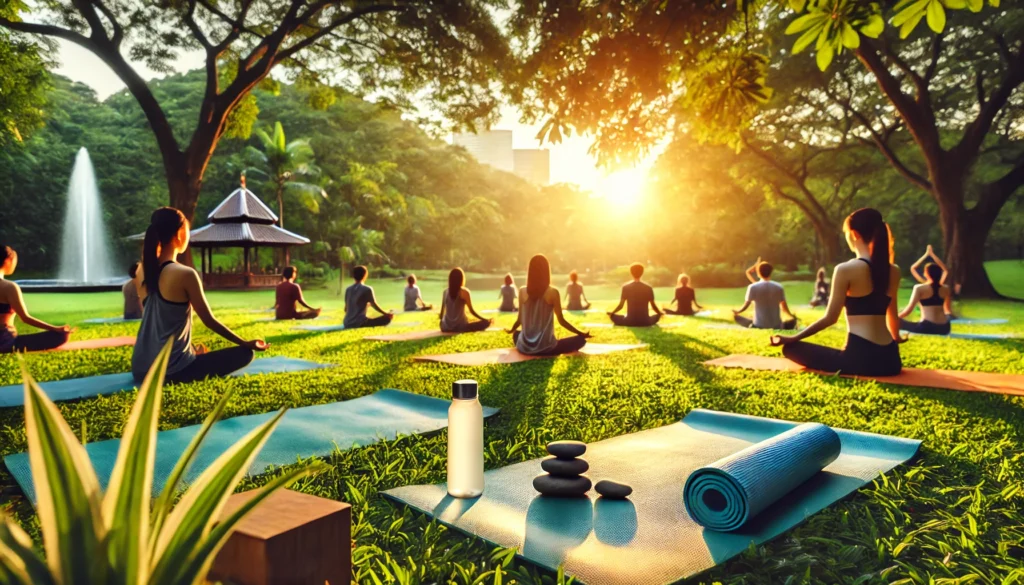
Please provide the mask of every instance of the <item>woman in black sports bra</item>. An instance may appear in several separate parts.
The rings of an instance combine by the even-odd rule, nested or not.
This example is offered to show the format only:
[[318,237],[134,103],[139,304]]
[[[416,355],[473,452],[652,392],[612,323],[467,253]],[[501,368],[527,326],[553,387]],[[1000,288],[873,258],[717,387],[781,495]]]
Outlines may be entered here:
[[[914,287],[912,296],[906,307],[899,313],[901,330],[919,334],[948,335],[950,331],[950,323],[947,316],[950,312],[952,295],[949,287],[942,284],[942,279],[945,272],[941,267],[934,263],[928,263],[924,270],[927,278],[925,282]],[[918,304],[921,309],[921,320],[917,322],[908,321],[904,318],[911,314]]]
[[[856,375],[889,376],[900,373],[902,366],[898,345],[900,341],[896,299],[900,277],[899,268],[892,263],[893,257],[889,227],[876,209],[862,208],[848,216],[844,225],[847,241],[858,258],[839,264],[835,269],[826,315],[794,336],[772,336],[771,345],[781,345],[783,353],[787,358],[810,369]],[[837,322],[845,305],[848,333],[846,346],[841,350],[812,344],[802,341]]]
[[[0,353],[39,351],[54,349],[66,343],[73,330],[69,325],[55,326],[35,318],[30,315],[24,301],[20,287],[16,283],[7,281],[6,277],[14,273],[18,262],[17,253],[8,246],[0,245]],[[19,317],[24,324],[44,330],[43,332],[19,336],[14,326],[15,314]]]

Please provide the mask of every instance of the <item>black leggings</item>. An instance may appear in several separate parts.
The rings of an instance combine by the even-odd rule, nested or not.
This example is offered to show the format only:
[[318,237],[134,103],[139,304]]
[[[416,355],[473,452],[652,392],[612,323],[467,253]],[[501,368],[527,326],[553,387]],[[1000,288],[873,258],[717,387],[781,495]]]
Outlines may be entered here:
[[197,355],[194,361],[184,369],[166,376],[166,382],[181,383],[192,382],[212,377],[225,377],[249,365],[254,360],[254,351],[247,347],[236,346]]
[[345,329],[350,329],[374,327],[387,325],[391,323],[394,317],[392,314],[387,314],[374,318],[368,318],[363,324],[350,326],[346,324]]
[[470,322],[465,325],[449,330],[441,329],[447,333],[461,333],[478,332],[486,330],[491,326],[491,322],[486,320],[478,320]]
[[895,341],[885,346],[879,345],[853,334],[848,334],[846,346],[841,350],[800,341],[784,345],[782,350],[785,357],[810,369],[831,373],[838,372],[843,374],[875,376],[891,376],[899,374],[902,368],[898,345]]
[[[570,337],[559,339],[554,347],[549,350],[535,354],[536,355],[550,356],[567,354],[577,352],[585,346],[587,341],[585,337],[581,335],[575,335]],[[520,331],[516,331],[513,335],[513,342],[517,345],[520,333]]]
[[591,307],[591,303],[588,302],[584,304],[581,302],[569,302],[565,310],[570,311],[583,311],[587,310]]
[[45,331],[43,332],[24,335],[18,335],[15,339],[11,348],[4,352],[0,351],[0,353],[10,353],[35,352],[55,349],[60,346],[68,342],[70,333],[63,331]]
[[[743,327],[750,328],[755,328],[752,319],[738,315],[734,315],[734,321]],[[792,330],[796,328],[797,322],[796,318],[785,320],[783,320],[780,329],[785,330]]]
[[924,320],[915,322],[908,321],[904,319],[900,319],[900,329],[912,333],[934,335],[948,335],[951,331],[951,326],[949,322],[942,324]]
[[630,319],[625,315],[614,314],[609,317],[615,326],[639,327],[648,327],[656,325],[659,321],[662,315],[658,314],[650,315],[643,319]]

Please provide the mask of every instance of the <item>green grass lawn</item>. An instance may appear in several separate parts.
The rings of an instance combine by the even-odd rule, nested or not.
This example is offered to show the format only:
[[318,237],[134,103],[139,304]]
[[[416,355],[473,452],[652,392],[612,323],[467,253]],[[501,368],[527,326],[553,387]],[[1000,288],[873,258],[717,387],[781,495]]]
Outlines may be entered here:
[[[273,344],[268,353],[337,364],[336,368],[293,374],[219,380],[167,388],[161,429],[199,423],[224,390],[237,389],[226,417],[350,399],[387,387],[447,398],[452,380],[473,377],[481,382],[481,402],[503,409],[486,427],[486,466],[490,469],[542,456],[545,442],[556,439],[598,440],[673,423],[697,407],[801,421],[816,421],[839,427],[922,439],[921,457],[821,513],[775,541],[755,548],[693,581],[704,583],[963,583],[1008,584],[1024,582],[1024,398],[900,387],[839,378],[704,368],[701,361],[732,353],[780,354],[767,344],[767,333],[701,327],[709,320],[679,318],[685,325],[669,329],[593,329],[595,343],[649,343],[648,350],[586,359],[565,358],[477,368],[411,363],[407,358],[416,354],[459,352],[510,346],[508,335],[492,332],[395,344],[362,341],[368,331],[344,331],[326,334],[294,331],[292,323],[267,322],[255,309],[272,305],[272,293],[210,293],[217,315],[244,337],[264,337]],[[380,497],[378,491],[407,484],[445,481],[446,434],[415,436],[336,454],[327,459],[331,470],[296,486],[301,491],[353,503],[354,579],[361,583],[470,583],[480,576],[491,582],[555,582],[555,576],[509,559],[485,543],[456,534]],[[972,341],[915,338],[902,347],[905,366],[1024,373],[1024,340]],[[29,368],[40,381],[130,370],[131,348],[28,356]],[[119,436],[134,398],[134,392],[57,404],[73,428],[83,430],[91,442]],[[33,294],[27,300],[36,316],[57,323],[118,314],[119,293],[77,295]],[[1024,303],[974,302],[958,307],[966,317],[1008,317],[1008,326],[956,326],[961,331],[1024,333]],[[36,517],[4,468],[0,472],[0,503],[37,537]],[[23,413],[17,409],[0,409],[0,456],[25,450]],[[698,300],[716,311],[710,319],[726,321],[743,296],[742,289],[697,290]],[[999,262],[992,273],[1003,293],[1023,296],[1024,266]],[[309,301],[326,309],[321,324],[341,321],[341,299],[330,289],[307,291]],[[80,325],[78,339],[133,334],[138,325]],[[402,281],[372,282],[384,307],[400,308]],[[390,329],[434,328],[436,316],[429,314],[400,314]],[[596,308],[611,308],[619,294],[612,286],[587,290]],[[15,357],[0,357],[0,385],[20,382]],[[810,283],[790,283],[786,287],[793,307],[804,305],[811,294]],[[427,302],[437,303],[445,283],[436,279],[420,282]],[[496,307],[496,289],[475,291],[479,308]],[[222,348],[226,343],[198,325],[195,341]],[[839,325],[815,339],[839,346],[845,333]],[[266,482],[273,471],[245,481],[242,490]],[[795,309],[805,323],[822,314],[818,311]],[[601,314],[571,317],[576,323],[604,320]],[[499,325],[511,326],[513,316],[500,316]],[[659,298],[668,301],[668,289],[658,289]]]

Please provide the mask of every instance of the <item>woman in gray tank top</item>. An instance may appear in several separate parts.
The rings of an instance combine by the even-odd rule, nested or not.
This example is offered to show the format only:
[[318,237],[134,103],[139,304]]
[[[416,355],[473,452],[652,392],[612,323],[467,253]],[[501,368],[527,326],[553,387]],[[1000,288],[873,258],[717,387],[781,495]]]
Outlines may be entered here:
[[[465,288],[465,274],[461,268],[456,267],[451,270],[448,280],[448,287],[443,294],[440,317],[440,331],[451,333],[459,333],[481,331],[486,330],[493,322],[478,315],[472,305],[470,290]],[[466,313],[467,309],[478,321],[469,321]]]
[[572,270],[569,275],[570,282],[566,285],[566,291],[567,303],[566,310],[573,311],[583,311],[587,310],[591,307],[591,303],[587,300],[582,285],[578,281],[578,274],[576,270]]
[[507,273],[504,278],[504,284],[499,291],[499,298],[501,301],[498,312],[516,312],[517,308],[515,302],[518,297],[513,278],[511,273]]
[[[508,332],[512,334],[517,350],[528,355],[558,355],[575,352],[581,349],[591,335],[577,329],[564,319],[559,291],[550,285],[551,277],[550,265],[545,255],[537,254],[530,260],[527,281],[527,285],[519,291],[520,305],[517,320]],[[554,333],[554,323],[556,319],[562,327],[573,333],[572,337],[557,339]]]
[[[246,366],[252,361],[255,351],[263,351],[270,345],[260,339],[248,341],[239,337],[214,317],[206,299],[199,275],[191,268],[178,264],[174,259],[188,248],[190,224],[179,210],[167,207],[156,210],[146,231],[142,264],[145,299],[142,318],[132,358],[132,372],[137,384],[142,381],[159,354],[169,342],[171,351],[165,378],[167,382],[189,382],[211,377],[225,376]],[[207,327],[237,346],[210,352],[198,351],[192,344],[192,317],[193,309]]]

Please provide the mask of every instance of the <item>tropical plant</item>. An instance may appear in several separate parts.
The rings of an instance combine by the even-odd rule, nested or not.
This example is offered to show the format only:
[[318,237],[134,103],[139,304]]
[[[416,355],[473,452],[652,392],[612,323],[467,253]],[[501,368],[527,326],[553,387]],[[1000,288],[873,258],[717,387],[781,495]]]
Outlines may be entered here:
[[0,514],[0,582],[15,585],[117,584],[122,585],[182,585],[204,583],[211,564],[236,524],[272,493],[316,469],[312,466],[287,471],[269,482],[248,502],[222,522],[218,522],[227,500],[278,423],[284,410],[237,442],[212,463],[174,505],[177,487],[198,449],[232,395],[228,392],[220,399],[176,465],[155,503],[151,497],[158,421],[170,347],[169,343],[158,357],[140,387],[138,396],[128,419],[106,493],[102,493],[99,482],[85,449],[54,405],[21,363],[25,388],[25,420],[29,457],[37,498],[37,512],[41,526],[45,559],[39,556],[27,534],[7,516]]
[[304,178],[315,179],[320,173],[320,169],[313,164],[314,152],[307,139],[299,139],[288,142],[282,124],[277,121],[271,135],[262,129],[257,129],[255,133],[261,144],[262,150],[251,146],[246,149],[246,156],[255,166],[246,169],[262,175],[274,184],[280,227],[284,228],[284,194],[289,192],[299,196],[301,204],[309,211],[315,213],[319,211],[318,197],[325,198],[327,195],[323,188],[317,184],[300,181]]

